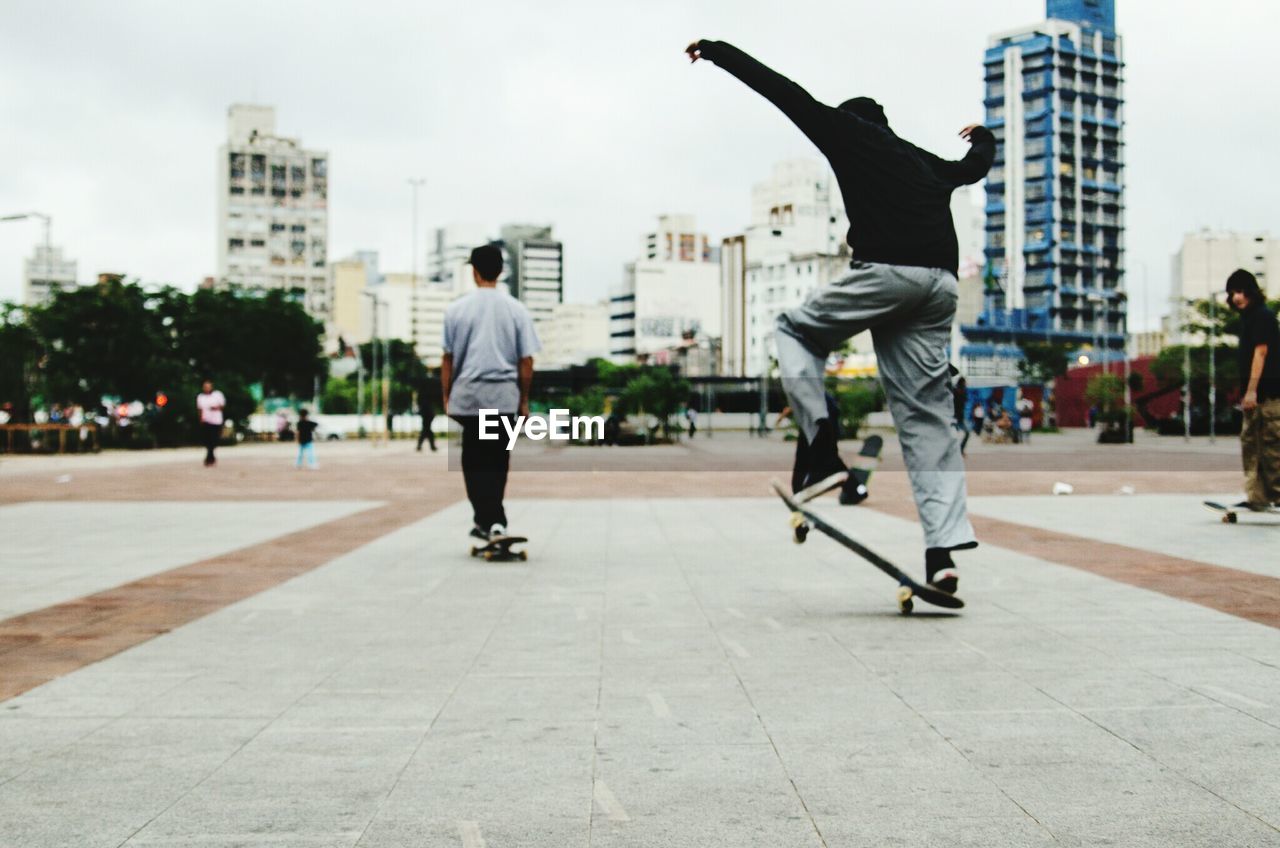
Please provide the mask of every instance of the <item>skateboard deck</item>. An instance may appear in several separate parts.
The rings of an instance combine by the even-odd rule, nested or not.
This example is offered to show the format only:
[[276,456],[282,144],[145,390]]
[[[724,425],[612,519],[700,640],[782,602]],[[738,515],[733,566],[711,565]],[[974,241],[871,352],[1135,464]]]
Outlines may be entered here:
[[[1280,510],[1273,507],[1258,511],[1251,510],[1246,507],[1224,504],[1212,501],[1204,501],[1203,506],[1221,515],[1221,522],[1234,524],[1239,522],[1239,518],[1242,514],[1249,516],[1280,516]],[[1265,523],[1275,523],[1273,520]]]
[[470,553],[472,557],[482,556],[486,561],[507,561],[514,560],[527,561],[528,557],[526,550],[512,551],[512,545],[527,543],[527,538],[518,536],[501,536],[490,540],[487,544],[478,546],[471,546]]
[[883,438],[878,435],[871,435],[863,443],[854,464],[850,466],[848,478],[842,487],[839,498],[840,503],[844,505],[857,505],[868,497],[869,493],[868,485],[872,475],[879,463],[879,459],[883,449]]
[[913,611],[913,597],[930,604],[950,609],[962,609],[965,603],[957,597],[917,582],[899,568],[824,520],[796,500],[777,480],[772,480],[771,485],[775,492],[791,510],[791,522],[794,533],[793,538],[797,543],[804,543],[810,526],[814,527],[893,578],[899,585],[897,596],[900,611],[906,615]]

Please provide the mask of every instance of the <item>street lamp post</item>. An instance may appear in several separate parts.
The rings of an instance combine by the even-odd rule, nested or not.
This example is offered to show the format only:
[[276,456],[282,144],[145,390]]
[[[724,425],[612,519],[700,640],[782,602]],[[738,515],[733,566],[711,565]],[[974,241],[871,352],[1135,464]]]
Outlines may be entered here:
[[1211,445],[1216,442],[1216,307],[1216,293],[1210,290],[1210,336],[1209,359],[1209,440]]
[[417,330],[417,306],[418,284],[417,266],[418,252],[418,206],[419,188],[426,182],[425,178],[409,178],[407,181],[412,189],[412,203],[411,264],[411,284],[413,291],[413,301],[414,307],[411,312],[411,335],[410,342],[416,352]]
[[1190,419],[1191,391],[1190,386],[1191,374],[1189,350],[1190,346],[1185,322],[1187,301],[1180,299],[1178,305],[1179,319],[1182,324],[1182,331],[1184,352],[1183,363],[1183,374],[1184,378],[1183,393],[1184,442],[1189,442],[1191,426]]
[[[372,365],[372,377],[375,387],[380,385],[379,358],[378,320],[379,308],[381,301],[375,292],[364,291],[362,295],[371,299],[372,303],[372,336],[370,341]],[[376,437],[378,430],[378,398],[379,392],[376,387],[371,394],[371,429],[373,445],[377,443]],[[363,416],[363,408],[359,413]]]
[[1209,363],[1209,444],[1214,444],[1216,440],[1216,382],[1215,378],[1216,366],[1216,299],[1212,284],[1212,252],[1214,239],[1209,237],[1206,252],[1206,288],[1210,301],[1210,330]]

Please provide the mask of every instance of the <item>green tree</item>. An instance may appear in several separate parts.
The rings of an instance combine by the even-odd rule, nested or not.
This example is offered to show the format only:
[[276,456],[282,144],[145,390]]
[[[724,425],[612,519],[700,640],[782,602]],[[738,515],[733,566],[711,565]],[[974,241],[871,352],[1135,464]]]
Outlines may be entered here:
[[357,400],[357,386],[352,380],[330,377],[325,384],[322,393],[321,403],[325,414],[352,414],[356,412]]
[[[426,384],[429,376],[426,367],[416,355],[411,344],[399,339],[377,341],[377,358],[381,369],[384,356],[389,364],[388,375],[390,386],[390,412],[397,415],[413,412],[416,393],[420,387]],[[364,366],[366,385],[365,400],[366,412],[373,410],[374,392],[373,376],[374,348],[373,342],[360,345],[359,352]],[[353,373],[347,378],[354,386],[359,377]],[[381,409],[381,387],[377,386],[378,408]]]
[[33,386],[39,358],[39,344],[36,335],[25,319],[24,311],[14,304],[0,304],[0,406],[12,404],[11,414],[15,422],[25,422],[31,419]]
[[113,282],[56,293],[49,304],[31,311],[31,325],[44,349],[40,370],[46,399],[50,402],[74,401],[92,410],[104,395],[118,396],[126,400],[149,400],[167,383],[175,379],[181,365],[174,357],[167,330],[146,292],[136,284]]
[[1025,342],[1020,345],[1023,357],[1017,364],[1019,375],[1023,382],[1047,384],[1066,373],[1069,367],[1071,347],[1067,345],[1049,342]]
[[152,404],[160,392],[167,396],[168,404],[151,406],[133,430],[152,444],[178,444],[193,439],[196,431],[195,397],[204,378],[213,380],[227,398],[227,417],[242,423],[257,405],[249,386],[259,384],[267,393],[310,397],[315,379],[325,373],[320,326],[287,293],[201,290],[191,295],[170,286],[152,290],[117,281],[55,294],[50,304],[31,310],[28,322],[39,350],[39,382],[47,401],[74,401],[94,410],[105,395]]
[[861,379],[860,380],[836,382],[828,387],[835,398],[840,417],[840,430],[845,437],[856,439],[869,414],[884,408],[884,393],[877,380]]

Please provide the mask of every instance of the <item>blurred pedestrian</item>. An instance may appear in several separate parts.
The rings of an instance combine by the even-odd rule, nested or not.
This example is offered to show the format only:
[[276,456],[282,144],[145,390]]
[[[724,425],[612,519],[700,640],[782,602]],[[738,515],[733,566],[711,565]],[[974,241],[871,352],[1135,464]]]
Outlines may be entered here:
[[314,435],[318,425],[309,418],[308,410],[304,408],[299,411],[299,417],[297,428],[298,451],[295,467],[300,469],[305,461],[309,470],[319,470],[314,445]]
[[216,464],[215,450],[219,442],[224,424],[224,410],[226,403],[223,393],[215,389],[212,380],[205,380],[196,401],[197,408],[199,412],[202,442],[206,450],[204,464],[207,468]]

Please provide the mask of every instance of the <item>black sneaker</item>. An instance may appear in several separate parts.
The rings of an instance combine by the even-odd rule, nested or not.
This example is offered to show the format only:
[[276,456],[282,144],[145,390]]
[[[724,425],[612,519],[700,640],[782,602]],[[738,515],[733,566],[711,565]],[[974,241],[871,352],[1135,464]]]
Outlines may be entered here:
[[953,595],[958,591],[958,583],[959,579],[958,570],[951,558],[951,551],[972,549],[977,547],[977,542],[970,542],[948,548],[930,548],[926,550],[926,583],[937,590]]
[[476,524],[470,531],[469,536],[485,541],[489,541],[489,533]]
[[801,491],[796,493],[796,499],[802,502],[811,499],[843,484],[848,479],[848,469],[839,457],[832,423],[829,418],[818,421],[818,430],[808,452],[809,466],[806,473]]

